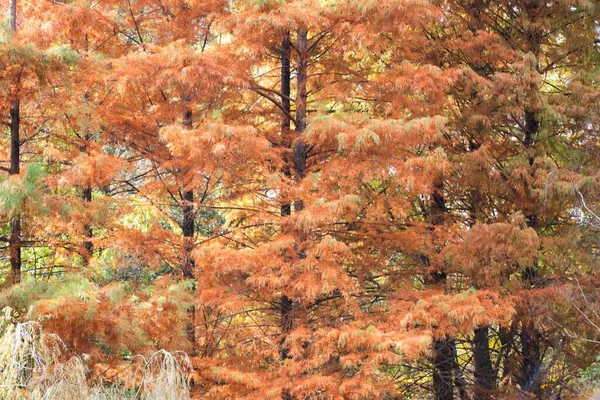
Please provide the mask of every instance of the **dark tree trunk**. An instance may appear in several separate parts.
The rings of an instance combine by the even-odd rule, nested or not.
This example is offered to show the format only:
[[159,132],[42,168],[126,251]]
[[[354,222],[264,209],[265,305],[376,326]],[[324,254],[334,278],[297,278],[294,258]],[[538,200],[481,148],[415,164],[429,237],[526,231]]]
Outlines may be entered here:
[[[515,335],[514,323],[510,328],[500,327],[498,331],[498,335],[501,344],[501,348],[498,357],[498,362],[495,371],[496,376],[500,372],[500,380],[504,380],[508,375],[512,373],[512,369],[510,361],[510,357],[511,351],[513,344],[513,339]],[[501,371],[499,370],[501,365]]]
[[[11,266],[10,275],[10,281],[14,284],[19,283],[21,279],[21,268],[22,264],[21,253],[22,246],[21,233],[21,216],[18,214],[13,217],[10,223],[9,254],[10,266]],[[12,103],[10,111],[10,131],[11,135],[10,160],[10,169],[9,174],[14,175],[19,174],[20,170],[20,102],[18,96]],[[10,13],[10,27],[13,34],[15,34],[17,29],[16,21],[17,15],[17,0],[11,0]]]
[[444,192],[444,185],[443,180],[440,176],[434,183],[433,187],[432,198],[429,215],[430,219],[430,223],[434,225],[438,225],[443,224],[446,218],[447,208],[445,203]]
[[[289,358],[288,348],[285,344],[285,341],[288,335],[294,328],[294,310],[297,304],[297,303],[286,295],[282,295],[280,303],[281,323],[281,332],[282,336],[279,345],[281,360],[284,361]],[[283,400],[293,400],[294,398],[288,389],[284,389],[281,394]]]
[[296,123],[297,121],[296,130],[298,132],[304,132],[306,128],[307,108],[307,90],[308,68],[308,58],[307,31],[300,29],[298,32],[298,40],[297,49],[298,53],[297,70],[296,117]]
[[21,257],[21,250],[22,246],[21,235],[21,221],[20,216],[15,216],[10,224],[11,232],[9,240],[9,255],[11,268],[10,277],[10,281],[14,284],[20,283],[21,278],[21,266],[22,262]]
[[467,394],[465,378],[463,373],[458,362],[458,359],[455,342],[453,348],[454,354],[453,361],[453,365],[454,383],[458,390],[460,400],[470,400]]
[[281,55],[281,103],[283,108],[281,130],[282,135],[289,131],[291,126],[291,103],[290,99],[291,93],[291,52],[290,35],[288,31],[282,40]]
[[[10,281],[14,284],[19,283],[21,279],[21,268],[22,264],[21,253],[22,248],[21,229],[21,214],[16,214],[12,219],[10,225],[11,231],[9,241],[9,256],[11,269],[10,274]],[[20,170],[20,102],[18,98],[13,101],[10,111],[10,131],[11,135],[10,158],[10,169],[9,174],[14,175],[19,174]],[[11,3],[11,12],[16,12],[16,0]],[[17,14],[13,14],[11,21],[15,20]]]
[[[181,226],[183,238],[183,245],[182,264],[181,266],[183,277],[187,279],[194,279],[194,268],[195,264],[192,255],[195,242],[195,222],[194,195],[193,191],[184,189],[181,194],[182,221]],[[193,304],[188,311],[189,319],[187,326],[187,336],[192,345],[191,355],[197,355],[195,327],[196,325],[196,308]],[[186,128],[191,129],[193,125],[193,116],[192,111],[189,105],[189,99],[185,93],[183,96],[183,124]],[[195,286],[191,289],[195,292]]]
[[[282,295],[280,304],[281,322],[282,341],[283,343],[285,337],[293,328],[293,318],[292,314],[293,308],[293,301],[286,295]],[[280,349],[281,359],[284,360],[288,358],[288,350],[282,342]]]
[[[541,358],[539,332],[528,318],[521,319],[521,329],[519,334],[521,345],[521,361],[520,385],[523,391],[534,393],[537,388],[535,382],[539,382],[537,378],[541,367]],[[525,110],[525,120],[523,146],[527,149],[531,149],[535,144],[540,125],[540,121],[538,115],[533,110]],[[521,276],[524,288],[528,289],[533,288],[538,284],[539,278],[537,260],[524,269]],[[532,208],[524,210],[524,212],[528,226],[538,231],[540,228],[540,222],[535,209],[531,206]],[[536,168],[534,164],[535,160],[533,153],[530,152],[528,158],[530,169],[529,175],[534,178]],[[532,204],[535,204],[535,199],[530,199]],[[536,42],[533,38],[531,42]]]
[[[473,339],[473,350],[474,381],[473,396],[474,400],[486,400],[492,398],[493,390],[496,385],[496,375],[492,363],[489,344],[489,326],[482,326],[474,330]],[[479,190],[474,190],[471,194],[471,208],[470,206],[471,222],[474,225],[478,220],[478,208],[483,203],[482,196]],[[472,285],[479,289],[478,284],[475,280]]]
[[[281,128],[282,145],[285,147],[283,173],[287,178],[291,178],[290,153],[289,155],[291,120],[291,104],[290,100],[291,92],[291,50],[290,35],[288,31],[282,40],[281,55],[281,101],[283,108]],[[288,334],[292,330],[293,324],[293,319],[291,313],[293,305],[293,301],[287,295],[283,295],[280,300],[281,328],[282,337],[279,344],[279,348],[281,359],[284,360],[288,358],[288,349],[284,342]],[[290,202],[281,205],[281,217],[291,216],[292,206]],[[290,398],[289,392],[284,391],[282,395],[283,399]]]
[[474,371],[475,384],[474,391],[474,400],[482,400],[491,399],[492,391],[495,387],[495,376],[492,365],[489,346],[489,330],[487,326],[484,326],[474,330],[473,345]]
[[[307,34],[305,30],[299,29],[296,49],[298,53],[297,62],[297,72],[295,109],[295,137],[292,149],[291,160],[287,157],[284,173],[292,178],[290,163],[291,162],[294,173],[293,179],[298,183],[305,177],[306,171],[307,149],[302,135],[306,128],[307,108],[307,79],[308,53]],[[280,344],[280,350],[282,361],[289,357],[287,348],[284,343],[286,338],[294,327],[296,316],[294,312],[299,307],[298,302],[286,295],[282,295],[280,304],[282,337]],[[285,36],[282,45],[282,103],[284,110],[290,110],[290,50],[289,35]],[[285,136],[290,126],[289,116],[283,115],[282,134]],[[301,243],[304,239],[300,237],[296,240],[300,243],[297,249],[297,257],[301,259],[307,256],[301,247]],[[304,206],[301,199],[296,199],[293,204],[295,213],[301,211]],[[291,215],[291,204],[284,204],[282,208],[282,216]],[[285,389],[282,392],[282,400],[292,400],[293,398],[289,390]]]
[[446,338],[440,339],[436,339],[433,344],[434,350],[434,367],[433,380],[434,396],[435,400],[454,400],[453,385],[453,370],[456,354],[455,344],[453,338]]
[[[84,261],[85,265],[89,265],[89,260],[91,257],[93,249],[93,245],[91,240],[93,236],[93,231],[91,225],[86,223],[84,226],[84,239],[82,244],[83,250],[82,254]],[[82,200],[89,205],[92,201],[92,189],[91,184],[87,186],[83,187],[81,195]],[[80,152],[88,154],[88,143],[90,139],[90,135],[84,134],[82,138],[83,142],[80,147]],[[87,93],[84,97],[84,101],[87,101]]]
[[[91,257],[93,249],[93,245],[91,240],[93,236],[93,231],[91,225],[85,223],[84,228],[85,241],[83,241],[84,259],[87,265]],[[82,199],[87,203],[92,203],[92,189],[89,185],[83,189],[82,194]]]
[[[466,396],[464,379],[457,362],[457,354],[454,338],[450,337],[446,337],[441,339],[435,339],[433,343],[433,361],[434,365],[433,374],[433,384],[434,398],[437,400],[454,400],[453,388],[455,382],[456,383],[462,400]],[[447,217],[447,210],[443,190],[443,180],[440,176],[434,183],[429,214],[429,220],[432,225],[440,225],[444,223]],[[428,280],[432,284],[444,284],[446,280],[446,275],[445,271],[439,270],[430,270]],[[426,264],[429,265],[429,259]]]
[[17,10],[17,0],[11,0],[10,11],[10,27],[12,34],[16,33],[17,28],[16,24]]
[[531,321],[523,324],[520,334],[522,357],[522,367],[520,385],[524,391],[533,393],[537,388],[534,382],[537,382],[537,376],[540,372],[541,364],[541,358],[539,338],[539,334]]
[[[289,154],[291,121],[291,103],[290,99],[291,93],[291,65],[290,67],[291,54],[290,35],[288,31],[282,40],[281,57],[281,101],[284,112],[282,114],[281,132],[282,144],[284,148],[284,162],[283,173],[287,178],[291,178],[290,158]],[[287,202],[281,206],[281,215],[285,217],[291,215],[291,203]]]
[[[303,133],[306,129],[307,113],[307,90],[308,68],[308,54],[307,31],[300,29],[298,32],[298,38],[297,49],[298,53],[297,68],[296,107],[296,127],[297,137],[293,149],[293,160],[295,176],[296,181],[300,182],[304,178],[306,173],[307,147],[304,141]],[[296,212],[303,210],[302,200],[296,200],[294,204],[294,208]]]
[[10,175],[18,174],[20,171],[20,103],[19,99],[15,99],[11,107],[10,114],[11,119],[10,126],[11,137],[10,160]]
[[194,244],[194,239],[195,229],[194,224],[195,220],[193,203],[194,199],[194,195],[192,191],[184,191],[182,194],[182,199],[183,203],[182,205],[183,219],[182,223],[183,243],[184,248],[183,251],[183,257],[182,270],[184,278],[193,278],[194,276],[193,272],[194,262],[192,256],[192,252]]
[[[195,225],[194,198],[194,193],[190,190],[184,190],[182,194],[182,225],[181,225],[183,237],[183,253],[182,272],[184,277],[189,279],[194,277],[193,270],[194,266],[194,262],[192,257],[192,253],[194,245]],[[186,95],[184,95],[183,125],[189,129],[192,129],[192,111],[189,106],[189,100],[186,99]]]
[[454,338],[448,336],[442,339],[438,339],[434,340],[434,372],[433,376],[434,392],[434,396],[436,400],[454,400],[453,386],[457,386],[460,400],[468,400],[464,376],[458,363],[456,345]]
[[[290,100],[291,90],[291,52],[290,33],[286,32],[282,41],[281,54],[281,100],[283,108],[281,128],[282,143],[285,147],[283,172],[286,177],[291,178],[290,158],[288,153],[289,139],[289,132],[291,128],[291,104]],[[287,295],[282,295],[280,302],[281,324],[282,340],[281,338],[280,349],[281,359],[284,360],[288,358],[288,350],[283,343],[285,338],[292,328],[293,320],[291,317],[291,313],[293,302]],[[291,203],[287,202],[281,206],[281,216],[283,217],[291,215]]]

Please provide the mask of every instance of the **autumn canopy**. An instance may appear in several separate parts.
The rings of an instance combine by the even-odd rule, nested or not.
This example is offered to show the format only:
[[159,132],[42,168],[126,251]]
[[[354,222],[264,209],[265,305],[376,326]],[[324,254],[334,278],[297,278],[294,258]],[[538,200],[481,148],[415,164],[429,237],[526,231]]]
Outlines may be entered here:
[[459,400],[591,398],[600,385],[600,4],[589,0],[3,0],[0,13],[0,310],[0,399],[412,399]]

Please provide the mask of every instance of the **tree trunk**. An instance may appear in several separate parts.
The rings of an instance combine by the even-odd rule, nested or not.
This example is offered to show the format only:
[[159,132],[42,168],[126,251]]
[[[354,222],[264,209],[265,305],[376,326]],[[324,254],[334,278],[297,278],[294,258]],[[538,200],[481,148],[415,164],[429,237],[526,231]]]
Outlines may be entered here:
[[[181,196],[182,198],[182,225],[181,225],[183,237],[183,253],[182,272],[184,277],[188,279],[194,277],[193,272],[194,262],[191,254],[194,246],[195,223],[194,200],[194,195],[192,190],[184,190]],[[184,93],[183,97],[183,124],[186,128],[191,129],[193,124],[192,119],[192,111],[189,105],[189,101]]]
[[[291,56],[290,35],[288,31],[282,40],[281,55],[281,100],[283,108],[281,128],[282,145],[285,147],[283,173],[287,178],[291,178],[291,173],[289,149],[289,133],[291,126],[291,120],[290,116],[291,110],[290,98],[291,92],[291,71],[290,64]],[[280,300],[281,328],[282,337],[279,344],[279,348],[281,359],[284,360],[288,358],[288,350],[284,343],[285,338],[292,328],[293,320],[291,315],[292,305],[292,301],[287,295],[283,295]],[[290,201],[281,205],[281,217],[291,216],[292,207]],[[283,398],[289,398],[289,393],[285,391],[282,395]]]
[[307,32],[299,28],[298,33],[298,41],[297,48],[298,54],[296,98],[296,119],[297,123],[296,127],[296,131],[300,133],[305,131],[306,127],[307,109],[307,90],[308,68],[308,59]]
[[[10,281],[14,284],[19,283],[21,279],[21,266],[22,262],[21,257],[22,242],[21,237],[21,216],[18,214],[13,217],[10,223],[9,254],[10,266],[11,266],[10,275]],[[14,175],[19,174],[20,170],[20,102],[17,96],[13,101],[10,111],[10,132],[11,136],[10,157],[10,169],[9,174]],[[13,34],[15,34],[17,29],[16,21],[17,15],[17,0],[11,0],[10,9],[10,27]]]
[[280,305],[281,320],[282,344],[281,342],[280,351],[281,359],[284,360],[288,358],[288,351],[287,347],[283,345],[284,338],[293,328],[293,319],[292,315],[293,307],[293,301],[286,295],[282,295]]
[[[12,218],[10,225],[11,231],[9,241],[9,256],[11,269],[10,274],[10,281],[14,284],[19,283],[21,279],[21,268],[22,264],[21,253],[22,248],[21,229],[21,216],[19,213]],[[20,102],[18,98],[13,101],[10,113],[11,118],[10,125],[11,138],[10,157],[10,175],[17,175],[20,171]],[[16,1],[13,0],[12,5],[16,11]]]
[[453,343],[453,350],[454,352],[453,363],[454,385],[458,388],[459,396],[460,400],[470,400],[467,394],[465,378],[463,373],[458,362],[458,357],[456,349],[456,345],[457,344]]
[[286,32],[282,41],[281,52],[281,103],[284,111],[282,115],[281,131],[282,135],[289,131],[291,122],[291,103],[290,99],[291,93],[291,51],[290,36],[289,32]]
[[[290,35],[288,31],[282,40],[281,55],[281,101],[283,109],[281,127],[281,141],[284,148],[283,160],[284,162],[283,173],[287,178],[291,178],[291,174],[289,150],[290,144],[289,140],[291,125],[291,103],[290,99],[291,93],[291,67],[290,65],[291,55]],[[291,203],[287,202],[281,206],[281,214],[283,217],[291,215]]]
[[[533,383],[538,382],[537,377],[540,371],[542,361],[541,357],[539,336],[541,335],[529,318],[521,319],[521,329],[520,333],[521,345],[521,356],[522,356],[520,384],[523,391],[534,393],[539,385]],[[528,150],[534,146],[540,126],[540,122],[539,118],[534,111],[526,110],[525,115],[525,124],[523,145]],[[537,260],[524,269],[521,275],[521,279],[526,289],[531,289],[537,286],[539,282],[538,269],[538,263]],[[540,228],[539,224],[540,222],[535,209],[531,209],[524,212],[528,226],[538,232]],[[536,167],[534,166],[535,159],[532,153],[530,153],[528,159],[531,170],[529,175],[534,179]]]
[[[89,261],[91,257],[93,249],[93,245],[91,240],[93,236],[93,231],[90,224],[85,223],[84,228],[84,239],[82,245],[83,249],[82,254],[84,261],[84,265],[89,265]],[[81,195],[82,200],[86,203],[86,209],[92,201],[92,189],[91,185],[86,185],[88,186],[83,187]],[[90,140],[90,136],[86,132],[82,138],[83,143],[80,146],[79,150],[83,153],[88,153],[88,143]],[[87,101],[87,93],[84,97],[84,101]]]
[[442,339],[436,339],[433,344],[434,350],[434,365],[433,380],[434,396],[435,400],[454,400],[453,387],[453,365],[456,355],[455,344],[453,338],[446,337]]
[[[192,190],[186,190],[185,187],[181,194],[182,206],[182,221],[181,226],[183,238],[183,246],[182,263],[181,268],[184,279],[194,279],[194,268],[195,264],[192,255],[195,242],[195,223],[194,194]],[[192,345],[191,355],[196,355],[197,351],[196,346],[195,324],[196,320],[196,306],[192,305],[188,313],[189,317],[189,321],[187,325],[187,336]],[[186,94],[183,94],[183,124],[186,128],[191,129],[193,125],[193,116],[192,111],[189,105],[189,100]],[[195,292],[195,285],[191,288]]]
[[17,10],[17,0],[11,0],[10,11],[10,27],[12,34],[16,33],[17,28],[16,24]]
[[[503,380],[509,376],[512,372],[510,361],[510,356],[511,350],[513,343],[513,339],[515,335],[514,321],[510,328],[500,327],[498,331],[498,335],[501,344],[501,348],[498,357],[497,367],[494,373],[496,374],[500,373],[500,380]],[[501,372],[500,369],[500,364],[501,366]]]
[[[92,254],[93,249],[93,245],[91,241],[93,235],[93,231],[90,224],[84,224],[84,232],[85,240],[83,241],[84,259],[86,265],[88,264]],[[92,202],[92,190],[91,186],[86,186],[82,192],[82,198],[84,202],[88,204]]]
[[[298,42],[297,47],[298,55],[297,68],[296,107],[296,127],[297,137],[293,149],[293,161],[296,182],[300,182],[305,176],[306,172],[307,150],[302,134],[306,130],[307,110],[307,90],[308,68],[308,57],[307,32],[299,28],[298,33]],[[302,200],[296,200],[294,204],[294,208],[296,212],[303,210]]]
[[183,243],[183,258],[182,269],[183,275],[187,280],[194,277],[193,271],[194,263],[192,256],[192,252],[194,244],[194,239],[195,229],[194,224],[195,220],[193,203],[194,199],[193,191],[183,191],[182,198],[183,203],[182,206],[183,219],[182,223]]
[[[306,30],[299,29],[296,49],[298,53],[297,66],[296,97],[295,101],[296,109],[295,118],[296,124],[295,128],[296,136],[292,150],[292,161],[294,173],[294,180],[299,183],[305,177],[306,171],[307,150],[302,135],[306,128],[307,106],[307,58],[308,50]],[[293,312],[299,308],[298,302],[283,294],[281,298],[280,310],[281,314],[281,327],[282,337],[280,343],[280,351],[282,360],[288,359],[288,349],[284,344],[287,336],[294,327],[294,322],[297,317]],[[282,104],[285,110],[290,109],[289,93],[290,71],[290,52],[289,35],[285,36],[282,45]],[[298,237],[297,256],[299,260],[307,257],[301,243],[305,238]],[[304,206],[301,199],[296,199],[293,204],[295,213],[300,212]],[[289,129],[290,119],[284,114],[282,125],[282,133]],[[292,400],[293,397],[288,389],[283,389],[282,394],[282,400]],[[291,214],[291,206],[287,204],[282,207],[282,216]],[[285,173],[291,175],[288,158]]]
[[[454,338],[447,336],[441,339],[435,339],[433,343],[433,360],[434,364],[433,375],[433,384],[434,398],[437,400],[454,400],[453,385],[456,381],[461,398],[466,397],[464,379],[460,373],[456,359],[457,355]],[[447,210],[443,190],[443,181],[442,177],[438,177],[434,183],[429,214],[429,220],[432,225],[443,225],[447,217]],[[446,280],[446,273],[441,270],[430,270],[428,279],[431,283],[438,284],[444,284]],[[456,375],[455,380],[453,380],[453,375]],[[429,259],[426,264],[429,265]]]
[[489,342],[489,330],[487,326],[483,326],[474,330],[473,345],[474,371],[475,384],[474,391],[474,400],[486,400],[491,398],[492,391],[495,387],[495,378],[490,355]]
[[11,283],[16,284],[20,282],[21,278],[21,250],[22,246],[21,237],[21,221],[20,216],[15,216],[10,224],[11,232],[9,240],[9,254],[11,269],[10,275],[10,279]]
[[532,383],[537,382],[537,376],[540,371],[541,363],[540,345],[538,336],[539,335],[532,322],[523,323],[520,334],[522,355],[522,370],[520,384],[523,391],[534,393],[538,387]]

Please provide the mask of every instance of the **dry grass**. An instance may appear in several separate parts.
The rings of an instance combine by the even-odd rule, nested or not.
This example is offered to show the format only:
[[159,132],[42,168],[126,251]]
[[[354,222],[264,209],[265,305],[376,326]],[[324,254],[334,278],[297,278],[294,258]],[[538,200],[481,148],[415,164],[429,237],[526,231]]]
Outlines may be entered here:
[[172,354],[164,350],[159,350],[146,359],[139,355],[143,360],[142,375],[142,383],[138,392],[143,400],[186,400],[190,398],[189,389],[187,383],[187,371],[191,369],[191,362],[185,353],[179,352]]
[[161,349],[147,357],[135,356],[137,363],[129,365],[133,372],[129,376],[140,377],[133,382],[119,382],[110,385],[100,384],[90,386],[87,379],[89,372],[82,358],[77,356],[61,362],[64,345],[58,336],[44,332],[40,324],[34,321],[22,322],[15,321],[11,314],[12,310],[7,307],[0,319],[0,398],[18,400],[24,399],[39,400],[86,399],[95,400],[119,400],[130,399],[153,400],[186,400],[190,398],[187,375],[191,365],[187,355],[181,352],[171,353]]

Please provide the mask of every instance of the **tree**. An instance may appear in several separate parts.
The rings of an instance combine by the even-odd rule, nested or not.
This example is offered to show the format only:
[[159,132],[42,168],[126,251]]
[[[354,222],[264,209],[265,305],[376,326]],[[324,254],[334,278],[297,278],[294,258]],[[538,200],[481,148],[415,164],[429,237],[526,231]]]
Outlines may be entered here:
[[[593,2],[498,0],[399,1],[279,1],[113,0],[103,2],[19,3],[18,26],[0,46],[0,102],[8,119],[0,166],[8,175],[0,188],[0,212],[5,223],[13,282],[0,294],[0,303],[40,318],[45,331],[60,334],[69,354],[89,354],[90,379],[107,379],[117,367],[131,368],[136,353],[184,350],[189,354],[196,395],[209,398],[432,398],[439,399],[544,398],[576,391],[577,377],[594,376],[597,344],[596,231],[589,228],[597,187],[597,8]],[[574,332],[583,320],[588,329]]]
[[[12,102],[10,110],[10,161],[9,174],[14,175],[19,174],[20,170],[20,101],[17,93]],[[11,267],[11,282],[16,283],[20,282],[21,266],[21,221],[19,215],[14,215],[11,221],[9,245],[9,255]],[[14,36],[17,30],[17,0],[11,0],[10,11],[10,26]]]
[[[588,256],[575,250],[580,246],[573,235],[579,224],[569,216],[574,193],[567,183],[577,167],[571,162],[577,147],[573,141],[584,123],[572,103],[571,94],[581,90],[589,94],[592,89],[577,78],[588,62],[595,35],[591,26],[595,9],[588,4],[573,9],[566,3],[483,2],[449,3],[448,21],[455,19],[461,27],[453,31],[461,33],[454,40],[447,36],[452,30],[443,30],[436,34],[436,40],[445,50],[444,63],[465,66],[452,94],[455,104],[452,130],[447,152],[458,167],[447,184],[453,217],[469,229],[458,249],[451,250],[451,269],[467,277],[474,286],[514,294],[512,302],[518,309],[510,327],[498,327],[497,335],[503,344],[495,365],[504,365],[503,370],[491,368],[490,325],[475,329],[473,336],[475,393],[478,398],[490,398],[499,382],[512,375],[523,391],[543,396],[542,381],[549,392],[559,390],[551,385],[562,384],[548,373],[564,355],[564,340],[552,329],[553,304],[562,303],[560,296],[552,296],[553,289],[566,282],[573,256],[586,264]],[[557,242],[574,252],[568,256],[554,246]],[[507,231],[507,222],[520,225],[519,230]],[[569,37],[571,45],[560,45],[565,37]],[[513,356],[521,361],[510,363]],[[464,257],[460,254],[471,254],[473,258]]]

